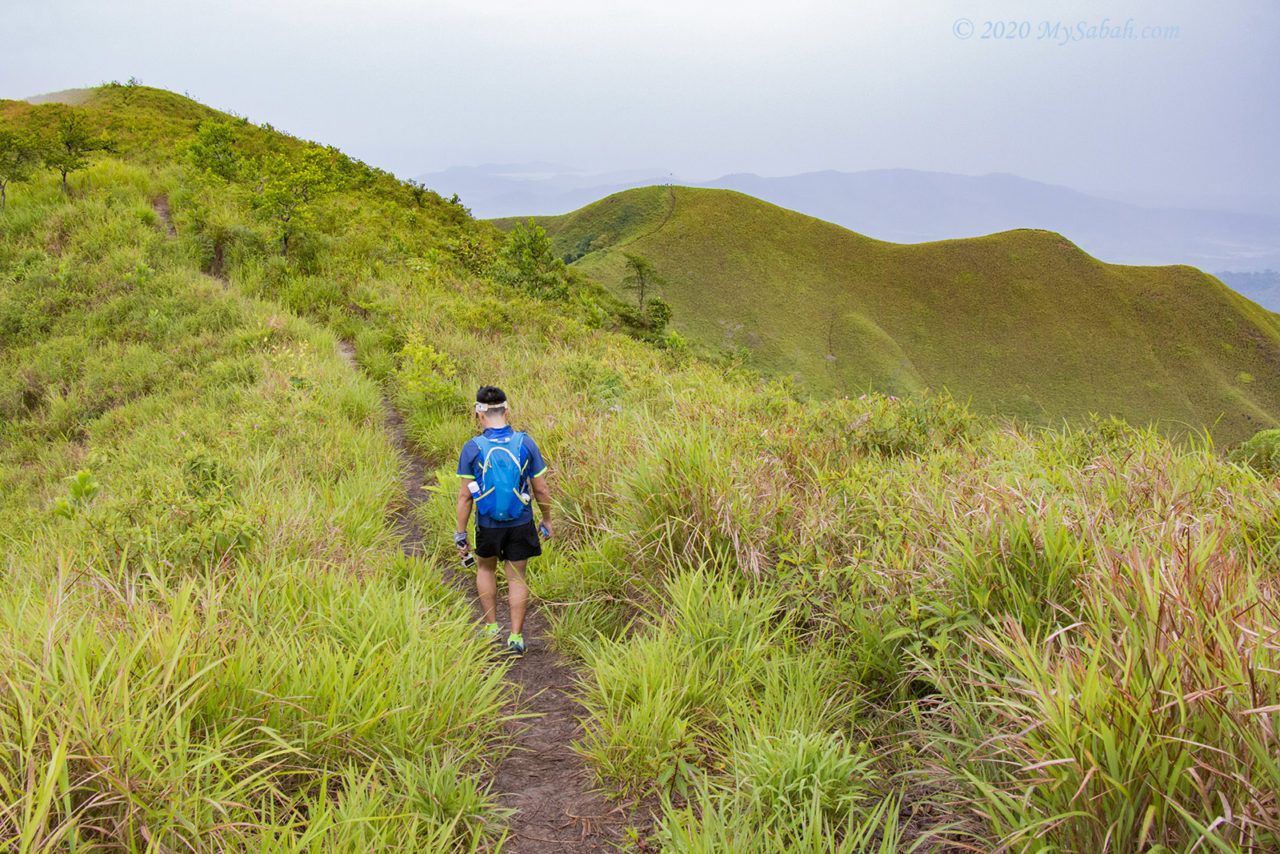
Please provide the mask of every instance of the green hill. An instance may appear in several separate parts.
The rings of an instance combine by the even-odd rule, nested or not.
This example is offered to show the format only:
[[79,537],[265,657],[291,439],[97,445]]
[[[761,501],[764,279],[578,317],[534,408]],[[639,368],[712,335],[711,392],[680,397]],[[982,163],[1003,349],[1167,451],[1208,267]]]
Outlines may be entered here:
[[[0,231],[0,851],[486,852],[617,848],[665,852],[1280,851],[1279,658],[1275,589],[1280,537],[1275,487],[1280,431],[1265,431],[1229,454],[1112,420],[1030,432],[934,394],[830,398],[819,408],[789,383],[624,334],[629,319],[597,285],[553,256],[536,232],[509,237],[438,195],[341,154],[156,89],[114,85],[91,90],[81,106],[0,101],[0,147],[82,149],[64,176],[40,163],[8,184]],[[1109,285],[1132,302],[1119,329],[1152,348],[1181,271],[1143,271],[1140,284],[1034,232],[931,247],[888,247],[741,197],[662,190],[619,196],[567,238],[610,276],[611,246],[645,246],[671,280],[706,269],[707,328],[765,353],[746,333],[786,325],[800,343],[841,264],[859,273],[831,330],[854,340],[836,357],[867,362],[895,389],[923,386],[948,362],[898,326],[945,327],[938,313],[1017,326],[965,301],[1020,290],[1039,328],[1076,321]],[[535,612],[523,661],[496,660],[478,625],[456,546],[458,447],[475,432],[470,400],[488,382],[502,386],[547,459],[554,534],[528,572]],[[897,315],[859,301],[923,266],[920,251],[940,268],[899,293]],[[1206,298],[1196,323],[1248,330],[1249,305]],[[798,249],[792,295],[763,287]],[[1062,275],[990,284],[1007,267]],[[617,807],[586,796],[597,789],[623,797]]]
[[[1218,437],[1239,440],[1280,417],[1280,317],[1256,306],[1193,267],[1122,267],[1099,262],[1056,233],[1025,229],[978,238],[913,245],[887,244],[735,192],[677,187],[652,187],[621,192],[567,215],[538,218],[558,255],[620,293],[625,251],[649,257],[668,282],[661,296],[674,307],[674,328],[700,342],[749,350],[756,364],[770,371],[797,375],[809,387],[828,394],[855,395],[871,389],[892,393],[945,388],[981,409],[1049,423],[1096,413],[1117,415],[1134,422],[1213,428]],[[495,222],[509,229],[518,218]]]

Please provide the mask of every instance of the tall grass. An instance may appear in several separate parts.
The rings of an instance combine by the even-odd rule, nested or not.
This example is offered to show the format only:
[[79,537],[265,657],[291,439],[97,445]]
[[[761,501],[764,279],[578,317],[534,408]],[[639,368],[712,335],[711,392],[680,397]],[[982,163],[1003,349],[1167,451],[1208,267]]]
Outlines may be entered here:
[[[566,302],[539,300],[486,265],[502,238],[452,205],[353,164],[348,187],[315,207],[314,227],[285,259],[251,206],[252,186],[208,183],[154,153],[189,131],[153,112],[135,122],[137,158],[103,158],[66,199],[48,175],[20,189],[0,217],[0,573],[0,846],[20,850],[484,850],[503,846],[502,814],[483,780],[503,748],[504,691],[470,630],[466,604],[437,580],[440,562],[453,559],[454,455],[474,428],[464,403],[481,383],[502,385],[550,464],[557,534],[528,575],[560,647],[581,662],[585,734],[577,748],[608,789],[666,799],[652,843],[670,851],[879,851],[962,847],[998,851],[1268,851],[1277,849],[1277,485],[1253,455],[1228,465],[1213,453],[1110,418],[1037,433],[975,416],[944,395],[813,400],[730,361],[701,361],[614,334],[597,293],[584,285]],[[409,439],[436,475],[420,514],[428,558],[405,558],[387,521],[403,502],[397,453],[381,422],[382,399],[396,401]],[[246,154],[302,145],[240,124]],[[170,239],[150,202],[167,192],[178,236]],[[359,374],[337,357],[337,339],[354,341]]]
[[[873,746],[872,773],[865,804],[909,800],[915,820],[900,829],[903,846],[954,843],[1007,850],[1139,850],[1158,844],[1170,850],[1265,850],[1275,840],[1268,738],[1275,685],[1270,607],[1274,493],[1256,474],[1220,463],[1208,449],[1174,445],[1154,432],[1103,421],[1068,430],[1030,433],[974,419],[955,429],[955,411],[924,406],[901,418],[884,398],[806,406],[768,389],[748,390],[697,365],[664,373],[661,384],[625,379],[606,408],[579,392],[599,369],[566,363],[563,380],[533,381],[520,365],[544,363],[543,347],[514,339],[501,375],[539,392],[536,419],[561,500],[563,548],[532,576],[536,591],[549,600],[561,639],[588,664],[588,735],[581,747],[607,784],[621,790],[707,797],[701,810],[668,813],[663,845],[757,845],[740,834],[763,821],[710,795],[734,779],[731,759],[745,739],[840,731]],[[742,597],[762,628],[732,640],[732,662],[675,626],[722,620],[718,596]],[[1257,665],[1172,678],[1144,654],[1213,662],[1217,647],[1190,640],[1194,625],[1237,637],[1238,658]],[[1195,596],[1182,603],[1177,644],[1131,615],[1161,600],[1165,615],[1186,590],[1228,589],[1238,596],[1228,618]],[[1178,530],[1192,530],[1194,581],[1181,581],[1174,601],[1125,579],[1140,567],[1186,565]],[[709,807],[727,836],[707,843],[692,822]],[[682,580],[692,568],[710,593],[685,607]],[[447,525],[452,501],[444,493],[427,514],[436,526]],[[1106,688],[1086,715],[1066,699]],[[1237,696],[1220,722],[1204,717],[1215,702]],[[890,429],[912,431],[888,446],[877,437]],[[1127,684],[1140,700],[1117,698],[1113,688]]]
[[[187,580],[172,588],[145,581],[129,603],[89,593],[76,581],[8,606],[3,646],[6,688],[0,705],[0,772],[6,809],[0,813],[0,833],[21,849],[163,846],[172,850],[239,847],[254,835],[279,825],[308,830],[311,810],[328,797],[358,798],[364,812],[346,802],[347,818],[415,826],[414,836],[397,842],[398,850],[418,850],[414,839],[448,828],[460,843],[494,836],[498,826],[476,771],[502,723],[500,674],[485,666],[486,652],[474,639],[465,611],[452,606],[453,594],[422,576],[397,591],[390,580],[359,585],[335,576],[295,576],[307,566],[294,563],[240,579]],[[349,789],[354,776],[382,792],[371,799]],[[427,811],[418,807],[438,791],[443,797]]]
[[978,716],[998,733],[988,744],[985,774],[968,774],[984,801],[992,825],[1012,850],[1042,850],[1046,842],[1058,850],[1180,850],[1265,851],[1277,844],[1280,820],[1274,795],[1280,782],[1275,726],[1280,707],[1280,612],[1243,563],[1221,550],[1221,532],[1194,533],[1185,528],[1159,553],[1134,551],[1109,555],[1088,586],[1081,620],[1046,638],[1029,637],[1014,620],[975,638],[980,652],[943,679],[957,693],[963,714]]
[[854,747],[849,719],[856,698],[839,681],[821,651],[800,646],[784,622],[776,594],[736,592],[715,573],[706,569],[686,572],[667,581],[653,626],[630,639],[600,640],[585,652],[592,674],[583,699],[591,720],[579,749],[616,788],[637,792],[652,790],[698,806],[697,813],[668,804],[660,836],[671,850],[893,850],[896,840],[883,849],[869,848],[871,838],[897,837],[884,799],[876,794],[884,782],[877,774],[865,743]]
[[470,610],[430,564],[404,557],[388,524],[389,508],[402,500],[397,453],[381,422],[381,391],[338,359],[335,335],[271,303],[252,300],[194,272],[182,247],[169,242],[149,203],[169,179],[117,162],[95,168],[84,199],[42,198],[12,204],[0,223],[6,237],[0,281],[4,425],[0,470],[6,489],[0,508],[6,591],[0,598],[0,848],[16,850],[478,850],[501,843],[504,815],[488,791],[483,770],[504,750],[505,688],[471,629]]

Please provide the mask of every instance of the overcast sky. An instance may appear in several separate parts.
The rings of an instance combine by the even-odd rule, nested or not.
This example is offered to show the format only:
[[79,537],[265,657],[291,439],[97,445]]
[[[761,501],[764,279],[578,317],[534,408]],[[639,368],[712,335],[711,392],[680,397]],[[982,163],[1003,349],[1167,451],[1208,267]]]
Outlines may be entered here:
[[1125,198],[1162,197],[1187,201],[1240,200],[1280,191],[1280,3],[1268,0],[1208,4],[1199,0],[1037,0],[1033,2],[800,0],[712,2],[693,0],[485,0],[461,1],[201,0],[9,0],[0,63],[0,96],[13,98],[133,77],[347,152],[405,177],[458,165],[542,160],[590,170],[652,167],[694,181],[741,170],[774,176],[823,169],[915,168],[973,174],[1003,172]]

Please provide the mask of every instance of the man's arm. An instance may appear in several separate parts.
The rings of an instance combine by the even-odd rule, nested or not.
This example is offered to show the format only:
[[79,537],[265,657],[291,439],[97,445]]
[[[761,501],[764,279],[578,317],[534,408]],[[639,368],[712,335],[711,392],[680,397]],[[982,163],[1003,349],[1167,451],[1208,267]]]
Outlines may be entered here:
[[549,487],[547,485],[545,476],[531,477],[531,484],[534,497],[540,509],[540,524],[547,529],[547,537],[552,533],[551,516],[551,504]]
[[470,479],[462,477],[457,505],[457,523],[456,532],[466,533],[472,508],[473,500],[469,488]]

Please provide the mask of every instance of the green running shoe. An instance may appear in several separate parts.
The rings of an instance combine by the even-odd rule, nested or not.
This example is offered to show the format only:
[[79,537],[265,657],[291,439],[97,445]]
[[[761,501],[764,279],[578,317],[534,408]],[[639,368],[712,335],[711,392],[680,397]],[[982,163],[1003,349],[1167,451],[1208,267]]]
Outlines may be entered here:
[[505,645],[501,636],[501,626],[497,623],[490,623],[480,627],[480,633],[483,639],[498,650],[505,650]]
[[522,635],[513,634],[508,637],[506,649],[506,656],[513,659],[522,657],[526,651],[526,646]]

